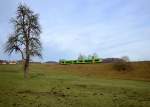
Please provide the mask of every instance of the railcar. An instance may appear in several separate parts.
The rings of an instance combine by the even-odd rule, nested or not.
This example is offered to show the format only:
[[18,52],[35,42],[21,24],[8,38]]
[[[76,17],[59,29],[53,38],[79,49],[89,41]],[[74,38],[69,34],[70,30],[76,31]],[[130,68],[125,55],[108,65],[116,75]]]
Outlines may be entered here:
[[59,63],[62,64],[92,64],[101,63],[103,61],[99,58],[95,59],[91,59],[79,60],[60,60]]

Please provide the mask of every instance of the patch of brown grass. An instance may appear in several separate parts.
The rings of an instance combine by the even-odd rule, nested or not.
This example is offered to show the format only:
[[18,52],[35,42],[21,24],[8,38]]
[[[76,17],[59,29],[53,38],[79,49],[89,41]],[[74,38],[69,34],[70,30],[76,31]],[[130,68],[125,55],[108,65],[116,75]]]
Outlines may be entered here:
[[131,69],[127,72],[120,72],[116,70],[113,68],[114,64],[115,63],[108,63],[92,64],[80,64],[64,65],[57,64],[55,65],[50,65],[46,64],[45,66],[47,67],[48,71],[57,71],[61,72],[62,71],[69,72],[75,74],[77,74],[83,76],[94,76],[100,78],[98,77],[105,78],[112,78],[125,79],[142,80],[150,80],[150,62],[133,62],[129,64],[133,68]]

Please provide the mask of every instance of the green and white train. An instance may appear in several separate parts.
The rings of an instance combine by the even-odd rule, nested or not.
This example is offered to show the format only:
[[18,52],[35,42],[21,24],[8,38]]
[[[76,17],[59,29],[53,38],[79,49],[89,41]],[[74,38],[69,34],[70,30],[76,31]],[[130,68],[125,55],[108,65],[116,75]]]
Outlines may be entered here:
[[76,60],[60,60],[59,63],[62,64],[92,64],[101,63],[102,61],[102,59],[98,58],[94,59],[90,59]]

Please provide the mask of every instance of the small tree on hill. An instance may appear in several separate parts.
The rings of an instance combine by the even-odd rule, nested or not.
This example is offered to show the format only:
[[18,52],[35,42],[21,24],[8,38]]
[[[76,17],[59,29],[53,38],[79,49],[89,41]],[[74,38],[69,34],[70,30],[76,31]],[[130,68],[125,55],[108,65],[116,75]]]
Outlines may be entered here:
[[86,58],[87,57],[81,54],[78,56],[78,60],[85,60]]
[[98,57],[98,56],[95,52],[92,56],[92,59],[97,59]]
[[87,57],[88,60],[92,60],[92,55],[88,55],[88,59]]

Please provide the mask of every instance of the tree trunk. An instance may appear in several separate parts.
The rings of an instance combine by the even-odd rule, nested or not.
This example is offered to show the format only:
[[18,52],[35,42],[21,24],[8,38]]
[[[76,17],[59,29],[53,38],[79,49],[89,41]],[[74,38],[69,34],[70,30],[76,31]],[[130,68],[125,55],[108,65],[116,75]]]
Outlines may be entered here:
[[24,33],[25,35],[26,42],[25,40],[26,44],[25,48],[26,46],[26,57],[24,67],[24,78],[28,78],[29,76],[29,63],[30,59],[29,48],[29,36],[26,32]]
[[24,65],[24,78],[26,78],[27,80],[28,76],[29,68],[29,64],[27,60],[25,60]]
[[25,59],[24,68],[24,78],[26,78],[26,80],[29,76],[29,56]]

